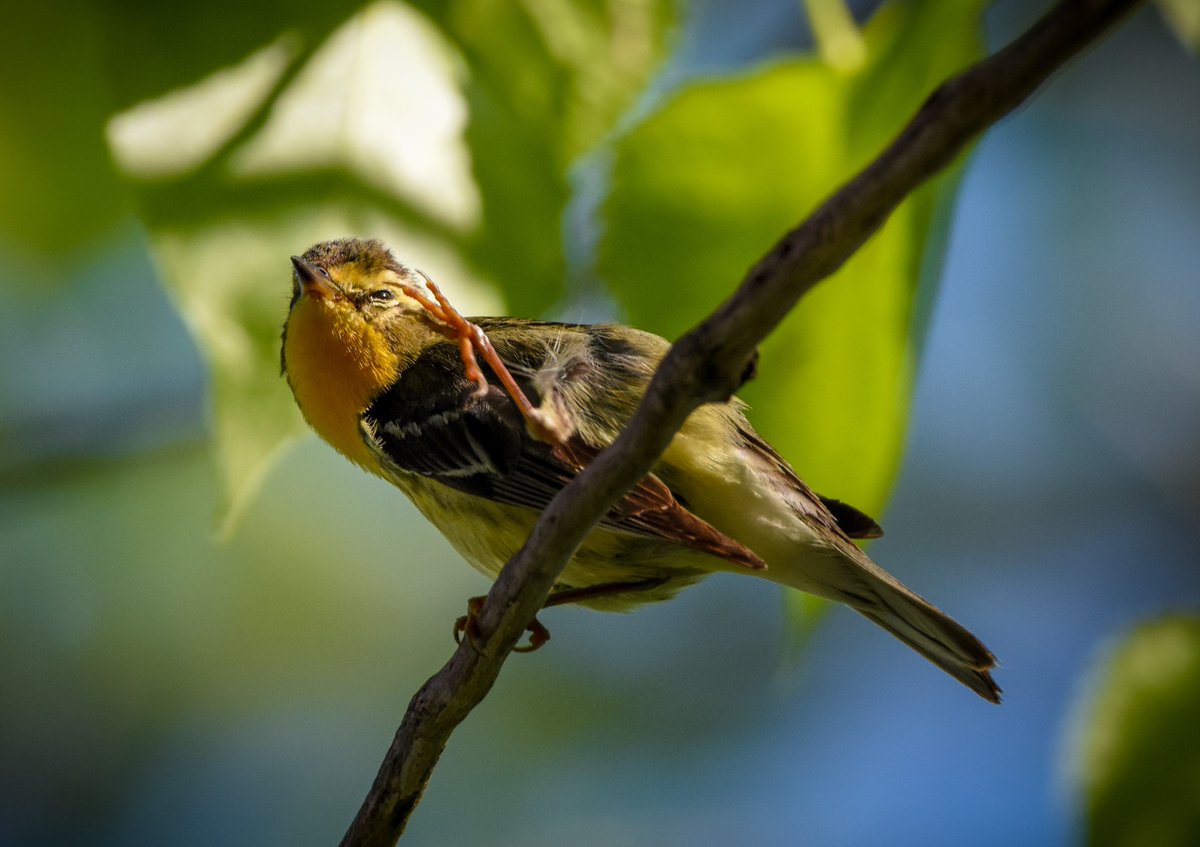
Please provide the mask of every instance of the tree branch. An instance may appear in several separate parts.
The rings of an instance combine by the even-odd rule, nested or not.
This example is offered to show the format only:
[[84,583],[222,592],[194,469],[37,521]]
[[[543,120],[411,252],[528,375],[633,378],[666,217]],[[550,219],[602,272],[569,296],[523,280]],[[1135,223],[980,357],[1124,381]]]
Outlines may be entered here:
[[452,731],[488,693],[510,651],[544,603],[554,583],[577,547],[610,507],[649,471],[685,419],[702,403],[727,399],[740,385],[753,359],[755,347],[810,288],[837,269],[877,230],[906,196],[952,161],[978,135],[1016,107],[1063,64],[1140,4],[1138,0],[1063,0],[1012,44],[939,87],[881,155],[779,242],[749,273],[737,291],[700,325],[679,340],[664,359],[637,412],[622,435],[548,505],[526,543],[498,576],[478,617],[479,653],[465,639],[447,664],[415,694],[368,795],[342,842],[345,847],[393,845],[399,838]]

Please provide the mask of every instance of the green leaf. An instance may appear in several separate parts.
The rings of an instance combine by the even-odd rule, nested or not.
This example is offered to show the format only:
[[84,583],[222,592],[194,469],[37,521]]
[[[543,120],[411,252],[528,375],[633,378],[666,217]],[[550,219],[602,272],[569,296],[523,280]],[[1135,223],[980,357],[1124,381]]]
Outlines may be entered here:
[[287,33],[305,43],[317,42],[362,7],[362,0],[264,0],[252,4],[237,0],[209,0],[205,3],[181,4],[163,0],[106,0],[94,4],[103,16],[106,45],[106,75],[119,109],[192,85],[218,69],[236,64]]
[[474,264],[502,285],[512,313],[524,315],[542,315],[562,294],[566,266],[562,242],[563,214],[570,195],[568,168],[608,133],[660,61],[674,19],[670,0],[526,0],[498,3],[493,0],[464,0],[450,5],[439,19],[470,67],[465,89],[471,116],[467,134],[476,180],[482,196],[482,224],[470,248]]
[[[801,57],[769,65],[739,79],[706,81],[687,88],[617,142],[598,266],[632,323],[673,338],[681,334],[729,294],[747,270],[780,236],[881,150],[937,84],[979,55],[979,3],[915,2],[888,5],[865,27],[865,59],[853,70],[836,69],[815,57]],[[925,269],[936,265],[935,217],[944,213],[956,178],[952,173],[918,192],[897,211],[887,225],[832,280],[814,290],[763,346],[757,380],[744,390],[756,425],[818,489],[878,515],[895,474],[903,438],[917,349],[915,297]]]
[[[475,279],[452,254],[477,203],[461,138],[464,117],[449,50],[435,28],[404,8],[378,3],[320,44],[289,37],[268,43],[234,65],[214,70],[204,79],[131,108],[109,123],[109,137],[137,192],[164,283],[175,299],[209,367],[215,463],[223,480],[222,529],[231,529],[282,444],[305,430],[279,369],[279,338],[290,292],[289,257],[319,240],[351,233],[384,237],[400,252],[426,256],[429,268],[460,274],[445,285],[464,305],[478,302]],[[420,143],[401,149],[382,134],[375,109],[398,112],[384,115],[401,136],[405,119],[423,128]],[[424,73],[418,90],[388,76],[395,67],[395,51],[409,73]]]
[[1200,52],[1200,4],[1193,0],[1158,0],[1158,6],[1163,16],[1180,41],[1189,49],[1195,52]]
[[[21,253],[61,259],[72,250],[93,241],[128,215],[129,199],[103,145],[103,125],[112,107],[111,93],[102,73],[105,45],[103,18],[92,4],[68,0],[64,4],[18,3],[15,9],[6,8],[4,48],[0,54],[0,162],[0,239],[19,247]],[[22,280],[4,275],[4,285],[22,284]]]
[[[166,279],[211,368],[215,455],[227,488],[226,515],[246,502],[280,444],[302,429],[285,384],[278,377],[278,333],[287,309],[288,257],[320,239],[352,234],[383,237],[399,255],[430,272],[464,312],[503,311],[500,298],[485,294],[479,277],[500,281],[513,311],[536,315],[558,300],[563,284],[562,214],[568,198],[567,170],[574,159],[607,132],[658,61],[672,20],[670,0],[591,0],[587,2],[452,0],[448,2],[267,5],[224,15],[154,3],[119,28],[120,13],[108,14],[113,46],[109,71],[118,102],[128,106],[108,127],[115,155],[130,178]],[[213,30],[235,17],[240,23],[221,39]]]
[[866,48],[851,11],[843,0],[804,0],[804,5],[821,58],[828,66],[841,70],[854,70],[861,66],[866,56]]
[[[159,268],[208,365],[210,387],[209,411],[219,449],[216,454],[225,500],[220,507],[220,533],[226,536],[258,487],[269,465],[268,458],[288,439],[301,435],[304,426],[279,372],[280,309],[283,298],[280,289],[287,278],[278,272],[269,237],[255,238],[252,226],[241,228],[214,228],[205,232],[160,233],[154,241]],[[279,280],[279,285],[262,285],[265,280]]]
[[1097,679],[1076,728],[1077,744],[1073,762],[1086,809],[1087,843],[1096,847],[1184,847],[1200,843],[1200,696],[1200,616],[1175,615],[1144,624],[1115,646],[1100,666]]

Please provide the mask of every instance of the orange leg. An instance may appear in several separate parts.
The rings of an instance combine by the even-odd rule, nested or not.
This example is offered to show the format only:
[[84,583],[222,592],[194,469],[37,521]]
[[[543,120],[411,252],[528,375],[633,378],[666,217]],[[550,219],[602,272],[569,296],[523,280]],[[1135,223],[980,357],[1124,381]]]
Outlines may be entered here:
[[414,286],[404,286],[405,293],[416,300],[435,318],[445,324],[451,337],[457,340],[467,379],[476,383],[480,392],[487,391],[488,383],[478,363],[476,352],[482,355],[520,411],[531,434],[543,442],[557,444],[565,442],[570,435],[568,426],[558,417],[533,406],[499,357],[487,336],[480,327],[467,320],[452,306],[434,282],[424,272],[418,271],[436,300],[431,300]]

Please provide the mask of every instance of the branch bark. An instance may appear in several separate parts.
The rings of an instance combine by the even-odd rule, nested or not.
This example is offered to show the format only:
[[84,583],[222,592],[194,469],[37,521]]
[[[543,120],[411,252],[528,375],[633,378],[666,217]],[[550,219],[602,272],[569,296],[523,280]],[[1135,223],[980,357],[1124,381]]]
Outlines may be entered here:
[[838,269],[882,224],[907,195],[955,159],[973,139],[1024,101],[1062,65],[1139,5],[1141,0],[1063,0],[1010,45],[940,86],[881,155],[781,240],[753,267],[736,292],[702,323],[675,344],[657,372],[638,411],[620,438],[548,505],[526,543],[497,578],[478,617],[479,653],[465,639],[447,664],[415,694],[368,795],[341,843],[345,847],[395,845],[415,807],[453,730],[488,693],[510,651],[544,603],[558,575],[588,533],[614,503],[649,470],[687,417],[702,403],[727,399],[739,386],[753,360],[756,346],[811,287]]

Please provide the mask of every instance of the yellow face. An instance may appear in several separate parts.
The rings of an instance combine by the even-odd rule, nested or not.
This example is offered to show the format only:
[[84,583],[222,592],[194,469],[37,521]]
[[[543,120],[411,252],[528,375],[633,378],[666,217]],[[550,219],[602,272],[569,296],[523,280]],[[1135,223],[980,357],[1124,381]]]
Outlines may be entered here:
[[394,269],[386,267],[366,267],[354,262],[337,265],[321,265],[294,258],[292,311],[308,302],[317,301],[330,310],[341,313],[343,320],[356,322],[360,325],[382,325],[406,312],[421,311],[420,304],[405,293],[405,287],[418,284],[410,273],[403,276]]
[[405,342],[415,333],[428,333],[421,305],[405,293],[405,269],[353,258],[339,263],[323,262],[315,247],[302,259],[294,259],[293,296],[285,328],[282,354],[286,375],[302,414],[318,434],[351,460],[366,467],[371,458],[361,439],[359,420],[375,398],[396,380],[407,354],[415,352],[416,346]]

